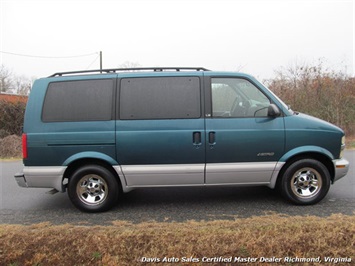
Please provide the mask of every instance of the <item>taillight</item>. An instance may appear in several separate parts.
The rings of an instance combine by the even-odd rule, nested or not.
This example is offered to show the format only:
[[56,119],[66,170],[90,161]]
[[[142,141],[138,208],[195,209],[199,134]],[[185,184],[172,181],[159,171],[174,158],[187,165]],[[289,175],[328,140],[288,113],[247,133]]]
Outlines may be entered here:
[[23,133],[22,136],[22,147],[23,159],[27,159],[28,155],[27,144],[27,134]]

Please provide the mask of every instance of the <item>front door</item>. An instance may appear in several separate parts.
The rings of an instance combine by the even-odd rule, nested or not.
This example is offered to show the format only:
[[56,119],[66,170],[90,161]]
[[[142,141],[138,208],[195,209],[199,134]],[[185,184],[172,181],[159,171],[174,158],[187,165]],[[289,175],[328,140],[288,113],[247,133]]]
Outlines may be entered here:
[[212,100],[212,112],[210,117],[206,118],[206,184],[267,184],[269,183],[277,162],[283,153],[284,147],[284,121],[282,116],[278,117],[268,117],[267,113],[268,107],[272,101],[256,86],[249,80],[242,78],[211,78],[207,88],[210,93]]

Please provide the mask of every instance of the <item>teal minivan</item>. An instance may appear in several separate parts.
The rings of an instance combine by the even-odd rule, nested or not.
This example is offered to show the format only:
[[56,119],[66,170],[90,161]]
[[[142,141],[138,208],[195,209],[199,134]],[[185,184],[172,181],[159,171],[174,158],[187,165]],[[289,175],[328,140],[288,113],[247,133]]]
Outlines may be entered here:
[[203,68],[133,68],[80,71],[56,73],[49,77],[36,80],[31,91],[26,109],[23,133],[23,172],[14,176],[20,187],[33,187],[52,188],[54,192],[67,192],[74,206],[83,211],[90,212],[106,211],[115,205],[120,194],[136,188],[194,186],[266,186],[279,189],[286,199],[296,204],[304,205],[315,204],[325,197],[331,184],[347,174],[350,163],[341,156],[345,147],[344,132],[336,126],[316,118],[293,111],[275,95],[252,76],[240,73],[210,71]]

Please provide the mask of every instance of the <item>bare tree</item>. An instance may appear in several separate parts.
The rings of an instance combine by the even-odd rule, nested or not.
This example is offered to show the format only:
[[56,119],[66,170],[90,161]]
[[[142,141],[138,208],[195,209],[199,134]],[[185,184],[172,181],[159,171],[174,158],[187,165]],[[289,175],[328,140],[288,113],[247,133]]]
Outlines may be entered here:
[[2,93],[10,91],[12,86],[12,74],[10,70],[8,69],[3,65],[1,65],[0,68],[0,93]]
[[29,92],[31,88],[32,83],[31,79],[28,78],[24,76],[15,76],[13,80],[13,82],[14,92],[21,95],[28,95]]
[[284,100],[288,104],[290,104],[293,110],[299,111],[310,114],[335,124],[343,128],[350,135],[355,134],[355,88],[354,79],[350,77],[344,72],[331,70],[325,66],[324,60],[320,59],[316,64],[297,63],[281,69],[275,72],[275,78],[267,82],[270,88]]
[[124,62],[123,63],[118,65],[119,68],[137,68],[142,66],[137,62],[126,61]]

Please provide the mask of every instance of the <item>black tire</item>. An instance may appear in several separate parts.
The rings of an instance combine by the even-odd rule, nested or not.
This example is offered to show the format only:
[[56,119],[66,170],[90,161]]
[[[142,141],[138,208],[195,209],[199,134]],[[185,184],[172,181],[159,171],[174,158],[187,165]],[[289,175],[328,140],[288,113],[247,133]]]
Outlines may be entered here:
[[290,164],[284,172],[282,176],[280,186],[283,197],[292,202],[299,205],[309,205],[317,203],[323,199],[329,191],[330,185],[330,175],[328,169],[320,162],[316,160],[312,159],[301,159]]
[[109,210],[117,202],[119,193],[119,185],[113,173],[103,166],[97,165],[86,165],[77,169],[69,179],[68,192],[69,197],[74,206],[85,212],[101,212]]

